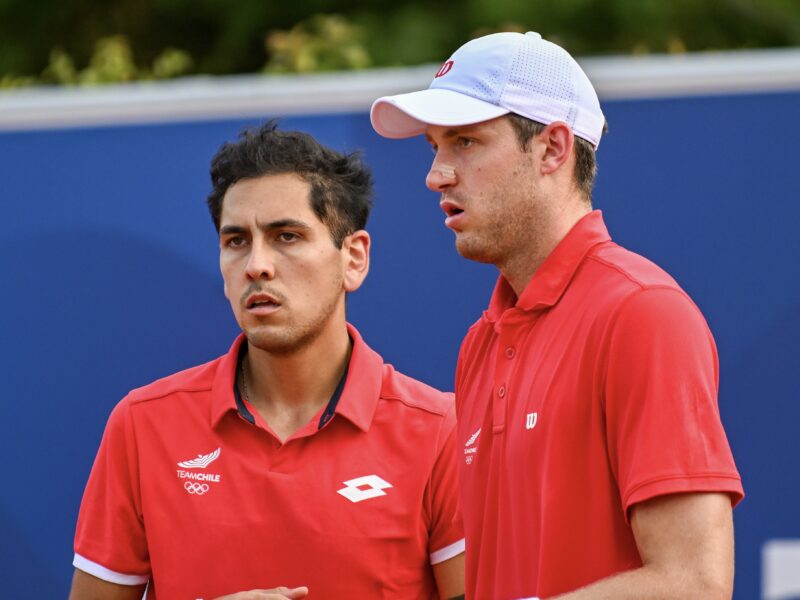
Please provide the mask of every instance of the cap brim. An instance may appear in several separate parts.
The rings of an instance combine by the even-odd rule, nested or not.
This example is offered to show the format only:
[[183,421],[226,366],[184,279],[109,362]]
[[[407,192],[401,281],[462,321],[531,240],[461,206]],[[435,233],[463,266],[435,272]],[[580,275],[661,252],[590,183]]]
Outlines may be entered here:
[[373,127],[382,136],[395,139],[411,137],[424,133],[428,125],[451,126],[468,125],[492,119],[509,113],[509,110],[460,93],[444,89],[428,89],[416,92],[378,98],[372,105],[370,116]]

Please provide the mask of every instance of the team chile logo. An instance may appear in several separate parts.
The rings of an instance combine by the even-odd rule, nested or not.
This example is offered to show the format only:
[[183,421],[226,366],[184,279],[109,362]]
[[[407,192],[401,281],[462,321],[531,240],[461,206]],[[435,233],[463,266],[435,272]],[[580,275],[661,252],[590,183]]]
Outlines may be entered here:
[[221,483],[221,475],[217,473],[201,472],[195,471],[201,469],[205,470],[209,465],[219,458],[222,449],[218,448],[212,452],[207,454],[199,454],[196,458],[178,462],[177,476],[179,480],[185,480],[183,486],[186,491],[191,495],[201,496],[211,491],[211,484]]
[[472,464],[478,449],[476,442],[481,432],[481,428],[479,428],[466,442],[464,451],[466,464],[468,465]]

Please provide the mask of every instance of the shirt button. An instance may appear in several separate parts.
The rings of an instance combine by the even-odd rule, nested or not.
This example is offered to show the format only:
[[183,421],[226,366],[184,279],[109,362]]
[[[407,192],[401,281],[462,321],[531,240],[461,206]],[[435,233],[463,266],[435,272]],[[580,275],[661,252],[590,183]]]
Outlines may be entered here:
[[515,355],[515,348],[510,346],[505,349],[505,355],[507,359],[512,359]]
[[498,394],[500,398],[503,398],[504,397],[506,393],[506,389],[504,385],[501,385],[498,391]]

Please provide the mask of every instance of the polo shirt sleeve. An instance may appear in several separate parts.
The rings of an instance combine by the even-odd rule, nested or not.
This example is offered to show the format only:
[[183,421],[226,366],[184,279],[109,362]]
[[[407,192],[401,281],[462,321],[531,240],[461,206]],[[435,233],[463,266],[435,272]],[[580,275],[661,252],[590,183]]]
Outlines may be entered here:
[[79,513],[74,544],[75,556],[73,566],[103,580],[124,585],[136,585],[147,583],[150,577],[150,564],[143,522],[139,484],[138,452],[131,414],[131,403],[125,399],[115,407],[109,419],[84,494]]
[[700,311],[680,289],[666,287],[642,288],[623,303],[611,323],[608,346],[604,401],[610,463],[618,484],[625,515],[633,504],[661,495],[685,492],[722,492],[729,493],[734,504],[743,497],[742,486],[720,418],[717,400],[718,384],[718,358],[713,338]]
[[438,455],[433,467],[425,495],[425,501],[430,523],[429,544],[430,560],[431,564],[441,563],[464,552],[465,544],[458,499],[459,492],[456,459],[456,431],[455,408],[453,403],[446,414],[440,433],[440,442],[438,446]]

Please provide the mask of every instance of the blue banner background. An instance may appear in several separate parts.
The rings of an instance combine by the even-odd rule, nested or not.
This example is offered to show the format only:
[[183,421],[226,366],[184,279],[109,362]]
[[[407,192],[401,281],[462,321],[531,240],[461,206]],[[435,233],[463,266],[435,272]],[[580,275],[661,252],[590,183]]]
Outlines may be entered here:
[[[4,225],[0,234],[2,377],[7,389],[0,407],[0,453],[5,463],[0,508],[0,542],[5,598],[65,598],[71,577],[72,535],[82,492],[110,409],[129,389],[224,353],[237,331],[218,274],[216,236],[205,206],[209,161],[219,145],[256,119],[0,133],[0,196]],[[611,130],[601,145],[595,201],[616,241],[656,261],[673,275],[702,309],[717,340],[721,362],[720,409],[748,495],[736,511],[736,600],[760,598],[762,544],[772,538],[800,538],[797,375],[800,370],[796,341],[800,338],[800,241],[793,231],[799,215],[800,189],[796,167],[799,92],[604,102]],[[403,372],[450,390],[460,337],[485,306],[496,276],[494,269],[458,258],[435,196],[423,186],[431,155],[424,140],[388,141],[374,134],[365,113],[284,118],[281,127],[304,129],[336,149],[362,149],[375,174],[377,197],[369,227],[374,239],[372,270],[364,287],[349,299],[349,317],[376,350]]]

